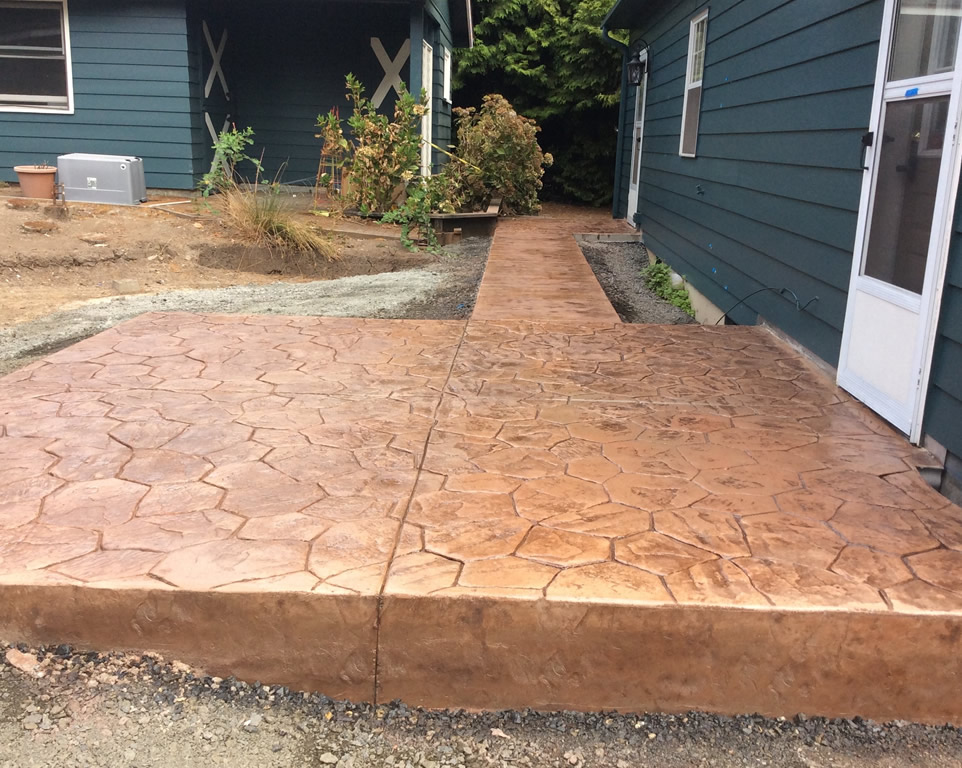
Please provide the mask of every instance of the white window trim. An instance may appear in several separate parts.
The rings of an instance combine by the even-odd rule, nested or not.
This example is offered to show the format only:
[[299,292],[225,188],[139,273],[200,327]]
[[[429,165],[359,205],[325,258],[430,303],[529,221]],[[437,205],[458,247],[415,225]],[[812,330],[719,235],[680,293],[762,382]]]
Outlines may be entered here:
[[68,0],[18,0],[18,2],[30,3],[31,2],[60,3],[62,7],[65,63],[66,67],[67,103],[66,108],[48,107],[34,107],[7,105],[0,104],[0,113],[20,113],[66,115],[73,115],[75,110],[72,67],[71,40],[69,21]]
[[452,104],[452,89],[451,85],[452,73],[452,55],[450,50],[442,46],[443,56],[443,98],[448,104]]
[[[688,53],[686,58],[685,85],[683,96],[683,108],[679,144],[679,155],[683,157],[692,158],[696,157],[696,152],[688,153],[684,152],[685,129],[688,107],[688,95],[691,89],[703,86],[704,60],[702,70],[702,79],[695,81],[690,81],[692,59],[694,55],[695,37],[695,28],[701,21],[707,21],[710,10],[706,9],[690,19]],[[707,26],[706,24],[705,43],[705,52],[707,56]],[[696,126],[696,147],[698,131]],[[705,94],[702,89],[702,96]]]

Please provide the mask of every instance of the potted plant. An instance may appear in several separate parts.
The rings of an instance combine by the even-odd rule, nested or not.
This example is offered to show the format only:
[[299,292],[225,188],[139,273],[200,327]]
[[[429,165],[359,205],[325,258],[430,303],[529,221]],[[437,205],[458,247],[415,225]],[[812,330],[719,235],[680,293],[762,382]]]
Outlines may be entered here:
[[15,172],[17,173],[22,195],[27,198],[48,199],[55,199],[55,176],[58,168],[51,166],[45,162],[38,165],[23,165],[14,167]]

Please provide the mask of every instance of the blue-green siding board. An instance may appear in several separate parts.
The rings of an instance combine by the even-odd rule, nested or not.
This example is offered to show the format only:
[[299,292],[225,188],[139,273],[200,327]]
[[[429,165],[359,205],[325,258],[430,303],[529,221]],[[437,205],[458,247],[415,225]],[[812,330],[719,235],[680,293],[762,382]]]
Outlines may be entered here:
[[[433,90],[431,102],[432,118],[432,143],[439,147],[447,149],[452,144],[452,105],[444,100],[443,48],[452,51],[450,36],[445,31],[447,25],[429,24],[426,33],[426,38],[433,50]],[[432,170],[439,171],[447,157],[436,149],[432,149]]]
[[[412,30],[419,35],[412,46],[413,57],[402,68],[402,79],[411,81],[414,64],[420,65],[420,41],[423,32],[435,48],[435,100],[433,117],[435,142],[443,146],[451,141],[451,110],[443,100],[443,48],[453,49],[448,0],[431,0],[427,6],[400,2],[379,4],[358,23],[359,3],[294,0],[271,5],[269,14],[261,3],[214,0],[138,0],[121,4],[107,0],[72,0],[69,5],[75,114],[0,113],[0,180],[15,180],[12,165],[53,159],[60,154],[77,151],[111,154],[136,154],[144,159],[148,186],[190,189],[209,166],[212,140],[203,121],[206,42],[201,35],[201,21],[210,18],[216,43],[225,21],[230,32],[224,67],[234,100],[229,105],[235,125],[254,127],[270,176],[286,164],[285,182],[315,177],[321,144],[314,136],[316,115],[337,105],[344,119],[350,114],[343,83],[348,72],[357,73],[371,96],[384,74],[369,43],[372,36],[380,37],[392,60]],[[396,95],[391,90],[381,109],[390,113]]]
[[[293,0],[272,5],[268,14],[259,3],[239,6],[251,12],[236,13],[237,4],[216,2],[196,8],[196,27],[206,17],[215,31],[227,26],[229,59],[225,63],[225,74],[232,93],[231,118],[239,128],[251,126],[256,134],[252,155],[263,154],[267,177],[273,178],[278,172],[283,182],[312,182],[317,173],[322,143],[315,136],[316,116],[338,106],[342,120],[347,120],[351,108],[345,96],[345,80],[348,73],[356,74],[364,86],[366,95],[372,96],[384,74],[371,46],[371,37],[379,37],[389,57],[393,59],[409,34],[409,6],[402,3],[380,4],[359,23],[357,2],[318,3]],[[391,90],[380,108],[386,113],[392,112],[395,95]],[[205,153],[210,141],[206,128],[199,134]],[[410,59],[402,69],[402,80],[410,81]],[[412,46],[412,58],[420,56],[419,42]],[[203,161],[197,175],[205,170]],[[207,47],[201,37],[199,46]]]
[[15,180],[12,165],[45,161],[54,162],[58,155],[70,152],[137,155],[143,158],[148,185],[156,187],[189,188],[193,183],[191,119],[189,89],[185,0],[115,3],[108,0],[70,0],[69,9],[74,85],[74,114],[0,113],[0,179]]
[[927,397],[924,429],[956,456],[962,456],[962,193],[957,201],[939,324],[939,330],[934,350],[929,392]]
[[[657,6],[632,34],[650,44],[650,66],[639,205],[640,222],[651,251],[685,274],[692,284],[724,310],[762,286],[790,288],[804,302],[819,297],[804,313],[797,312],[794,302],[773,292],[758,294],[732,313],[736,322],[753,322],[759,314],[831,363],[837,363],[854,240],[862,175],[859,165],[861,135],[867,130],[872,100],[882,7],[881,0],[721,0],[709,4],[690,0]],[[690,17],[710,6],[703,94],[696,159],[678,157]],[[621,129],[630,131],[629,115]]]
[[[413,3],[411,13],[411,28],[412,50],[411,71],[412,91],[419,94],[423,83],[421,64],[421,43],[426,41],[432,48],[432,76],[433,86],[430,101],[432,132],[432,144],[445,149],[452,145],[454,133],[452,106],[443,99],[444,88],[443,50],[447,49],[454,56],[449,1],[445,0],[429,0],[425,4]],[[439,171],[447,157],[437,149],[432,149],[432,172]]]

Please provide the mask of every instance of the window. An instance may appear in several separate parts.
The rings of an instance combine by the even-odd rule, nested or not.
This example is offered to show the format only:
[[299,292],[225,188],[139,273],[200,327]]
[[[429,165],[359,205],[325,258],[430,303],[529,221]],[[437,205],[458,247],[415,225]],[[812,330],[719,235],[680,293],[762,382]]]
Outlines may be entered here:
[[702,91],[702,85],[705,61],[708,11],[706,10],[690,20],[690,30],[686,77],[679,154],[686,157],[695,157],[698,135],[698,128]]
[[66,0],[0,0],[0,110],[36,112],[47,111],[72,111],[72,90],[66,5]]
[[451,53],[447,48],[443,48],[443,96],[446,102],[451,103],[452,99],[451,79],[452,73],[452,57]]

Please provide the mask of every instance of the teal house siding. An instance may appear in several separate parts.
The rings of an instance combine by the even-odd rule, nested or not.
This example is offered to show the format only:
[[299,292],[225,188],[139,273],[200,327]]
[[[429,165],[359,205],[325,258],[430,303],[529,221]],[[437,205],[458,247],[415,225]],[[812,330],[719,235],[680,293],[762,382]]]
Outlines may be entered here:
[[962,195],[960,195],[955,215],[955,220],[943,296],[938,335],[936,339],[924,424],[924,430],[956,456],[962,457]]
[[[710,4],[689,0],[678,3],[645,3],[635,33],[650,45],[650,67],[638,216],[648,246],[723,310],[763,288],[791,289],[802,304],[819,297],[800,313],[791,295],[767,290],[749,298],[729,315],[738,323],[752,323],[761,315],[833,365],[838,361],[861,186],[860,138],[867,129],[871,109],[883,0],[718,0]],[[697,158],[678,156],[690,17],[710,6]],[[626,178],[618,195],[628,196]],[[630,139],[630,122],[621,128]]]
[[[443,147],[451,142],[451,107],[443,98],[443,52],[471,44],[470,14],[463,0],[450,0],[367,2],[356,0],[287,0],[270,4],[254,0],[70,0],[68,11],[74,91],[74,114],[0,112],[0,180],[16,181],[13,165],[56,162],[58,155],[73,152],[134,155],[143,158],[148,187],[192,189],[212,164],[214,140],[204,118],[209,110],[215,131],[222,131],[226,116],[235,127],[253,127],[257,143],[250,154],[263,155],[266,177],[289,183],[314,183],[322,144],[315,137],[316,116],[338,106],[345,121],[351,110],[345,96],[345,75],[355,73],[371,97],[385,74],[370,41],[378,38],[392,61],[410,38],[412,55],[402,63],[401,79],[415,91],[419,90],[422,34],[435,48],[432,117],[435,143]],[[204,88],[211,66],[210,50],[201,30],[207,21],[216,47],[225,28],[229,37],[221,64],[230,96],[226,96],[217,78],[208,98]],[[392,113],[396,95],[391,89],[381,105],[382,112]],[[435,153],[436,168],[445,160],[443,153]]]
[[[432,143],[441,148],[449,151],[452,143],[452,105],[444,99],[443,47],[451,51],[450,38],[445,35],[442,27],[431,25],[426,31],[426,41],[432,46],[434,67],[433,72],[432,107]],[[432,152],[432,168],[435,173],[440,170],[447,158],[442,152],[435,148]]]
[[190,188],[193,184],[192,150],[195,138],[191,117],[190,68],[187,46],[187,24],[184,0],[149,0],[119,3],[106,0],[70,0],[69,18],[74,90],[74,114],[0,113],[0,180],[16,181],[13,165],[47,162],[53,165],[59,155],[71,152],[136,155],[143,158],[148,186],[163,188]]
[[[214,3],[199,12],[208,19],[212,28],[228,30],[227,57],[223,70],[231,92],[231,118],[238,128],[253,127],[255,144],[249,155],[262,156],[267,178],[289,183],[313,183],[317,174],[321,148],[315,129],[317,116],[337,106],[343,121],[351,115],[344,82],[348,73],[356,75],[364,86],[366,95],[371,98],[384,76],[371,44],[371,37],[378,37],[391,60],[397,55],[409,33],[408,5],[396,3],[365,7],[376,10],[363,14],[364,23],[358,23],[358,4],[353,2],[316,3],[311,0],[296,0],[272,5],[268,14],[261,3],[236,2]],[[396,94],[391,89],[380,108],[387,113],[392,112]],[[407,82],[410,70],[406,63],[401,76]],[[202,138],[209,143],[209,133]]]

